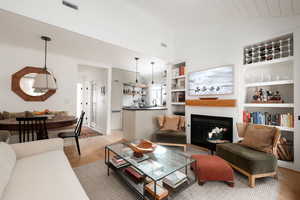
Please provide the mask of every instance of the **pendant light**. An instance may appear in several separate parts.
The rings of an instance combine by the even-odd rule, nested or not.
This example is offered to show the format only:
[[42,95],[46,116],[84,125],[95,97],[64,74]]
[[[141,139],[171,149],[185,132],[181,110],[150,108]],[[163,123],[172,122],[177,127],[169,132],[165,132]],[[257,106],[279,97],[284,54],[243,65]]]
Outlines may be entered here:
[[139,58],[137,57],[135,57],[136,65],[136,84],[138,84],[138,62]]
[[37,91],[44,91],[53,90],[57,89],[56,80],[52,73],[49,72],[47,68],[47,42],[51,41],[51,38],[46,36],[42,36],[41,38],[44,42],[45,40],[45,55],[44,60],[45,60],[44,64],[43,73],[38,73],[34,79],[34,81],[33,88]]
[[153,79],[154,73],[154,64],[156,64],[152,61],[151,63],[152,67],[152,86],[154,83],[154,77]]

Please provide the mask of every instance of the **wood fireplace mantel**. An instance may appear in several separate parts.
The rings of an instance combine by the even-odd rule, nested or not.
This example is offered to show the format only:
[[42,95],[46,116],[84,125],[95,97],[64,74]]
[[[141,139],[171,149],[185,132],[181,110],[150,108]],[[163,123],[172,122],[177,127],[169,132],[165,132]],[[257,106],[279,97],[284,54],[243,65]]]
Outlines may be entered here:
[[234,99],[222,99],[210,100],[198,99],[194,99],[192,100],[186,100],[186,105],[189,106],[196,106],[213,107],[235,107],[236,105],[236,100]]

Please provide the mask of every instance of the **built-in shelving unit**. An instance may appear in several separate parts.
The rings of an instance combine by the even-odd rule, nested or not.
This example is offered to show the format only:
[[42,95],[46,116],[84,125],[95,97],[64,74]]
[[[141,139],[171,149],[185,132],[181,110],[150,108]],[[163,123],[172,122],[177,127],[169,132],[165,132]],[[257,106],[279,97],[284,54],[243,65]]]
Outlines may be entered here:
[[259,63],[264,63],[271,62],[275,61],[279,59],[285,59],[289,57],[294,55],[293,34],[287,34],[275,38],[251,45],[249,45],[244,48],[244,65],[249,65]]
[[[295,130],[294,126],[296,117],[294,112],[295,108],[294,91],[295,91],[294,76],[294,53],[293,34],[287,34],[279,37],[252,45],[249,45],[244,48],[244,65],[242,70],[244,79],[244,103],[242,106],[242,117],[244,122],[259,124],[263,124],[269,126],[276,127],[280,130],[285,142],[278,151],[282,151],[282,149],[289,154],[292,159],[284,159],[281,155],[279,162],[279,166],[293,169],[294,157],[294,134]],[[261,94],[260,91],[263,91],[264,99],[256,99],[257,94]],[[276,93],[279,100],[272,99]]]
[[170,102],[169,100],[170,104],[169,110],[170,108],[170,114],[181,115],[185,115],[185,107],[186,87],[186,63],[184,62],[177,62],[179,63],[171,64],[169,67],[169,76]]

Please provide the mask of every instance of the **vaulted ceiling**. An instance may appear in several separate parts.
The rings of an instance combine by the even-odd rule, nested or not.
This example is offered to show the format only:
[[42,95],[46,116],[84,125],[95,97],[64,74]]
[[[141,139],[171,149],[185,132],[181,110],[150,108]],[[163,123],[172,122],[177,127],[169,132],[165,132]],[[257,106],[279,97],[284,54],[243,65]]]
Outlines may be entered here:
[[186,25],[188,24],[193,25],[196,23],[206,23],[219,22],[231,20],[243,20],[251,18],[263,18],[282,17],[300,15],[300,0],[150,0],[143,0],[135,1],[131,0],[131,2],[155,16],[175,26]]

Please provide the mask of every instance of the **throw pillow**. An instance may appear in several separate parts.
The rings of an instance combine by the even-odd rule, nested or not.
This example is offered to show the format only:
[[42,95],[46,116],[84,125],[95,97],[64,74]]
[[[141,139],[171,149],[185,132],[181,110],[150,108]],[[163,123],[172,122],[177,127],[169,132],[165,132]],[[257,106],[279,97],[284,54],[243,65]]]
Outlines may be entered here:
[[173,131],[178,131],[179,121],[179,116],[165,116],[164,124],[162,128],[160,129],[163,130],[168,131],[166,130]]
[[0,197],[3,196],[3,193],[9,181],[11,175],[13,171],[16,161],[16,155],[14,151],[11,146],[3,142],[0,142],[0,178]]
[[260,151],[269,153],[273,153],[272,149],[276,131],[276,128],[272,127],[268,127],[261,125],[255,125],[249,124],[246,129],[245,131],[244,140],[240,143],[243,145],[257,150]]
[[157,118],[160,129],[161,128],[164,126],[165,116],[158,116]]
[[244,123],[238,123],[236,124],[237,128],[238,136],[242,138],[244,137],[246,128],[247,128],[248,124]]
[[183,116],[178,117],[180,118],[179,125],[179,130],[184,130],[185,128],[185,117]]

